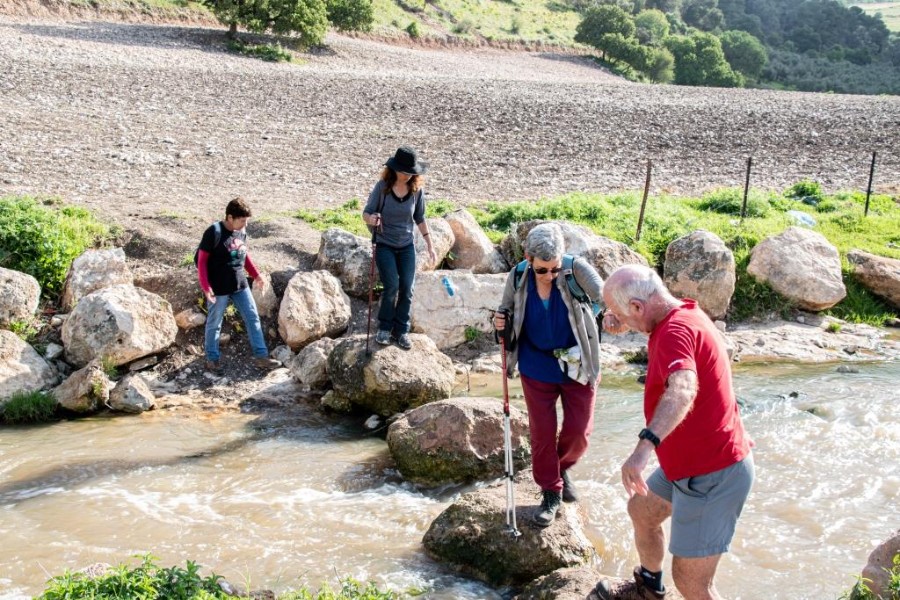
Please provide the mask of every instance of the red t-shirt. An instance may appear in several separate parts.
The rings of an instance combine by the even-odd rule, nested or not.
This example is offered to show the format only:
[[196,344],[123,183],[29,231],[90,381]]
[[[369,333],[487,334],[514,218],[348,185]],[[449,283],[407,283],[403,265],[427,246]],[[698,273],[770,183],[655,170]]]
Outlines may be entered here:
[[681,423],[665,438],[657,449],[660,465],[667,479],[674,480],[707,474],[727,467],[741,460],[749,453],[752,442],[744,429],[733,389],[729,359],[722,335],[693,299],[684,299],[682,306],[670,312],[651,332],[648,344],[649,361],[644,394],[645,419],[649,423],[664,392],[669,375],[681,369],[692,370],[697,374],[699,385],[693,407]]

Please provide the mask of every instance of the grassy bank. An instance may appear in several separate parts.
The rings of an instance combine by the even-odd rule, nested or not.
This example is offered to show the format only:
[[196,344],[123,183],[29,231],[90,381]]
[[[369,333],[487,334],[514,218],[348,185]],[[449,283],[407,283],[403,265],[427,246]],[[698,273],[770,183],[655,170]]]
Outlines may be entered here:
[[[647,258],[651,265],[662,267],[668,243],[697,229],[704,229],[717,234],[734,253],[737,266],[737,284],[728,318],[733,321],[768,318],[775,314],[787,316],[794,310],[789,302],[765,285],[756,281],[745,272],[752,248],[767,237],[781,233],[803,213],[816,222],[813,228],[829,240],[841,254],[848,296],[827,313],[849,321],[880,325],[897,313],[857,284],[851,277],[846,255],[852,248],[900,260],[900,204],[891,196],[877,195],[870,198],[869,216],[864,216],[865,194],[850,191],[826,197],[813,182],[801,182],[781,194],[752,190],[749,196],[745,220],[740,220],[743,192],[739,189],[721,189],[698,198],[665,196],[649,197],[640,238],[636,240],[641,197],[637,192],[604,195],[575,193],[556,198],[469,207],[477,220],[495,243],[500,241],[516,223],[537,219],[565,220],[584,225],[599,235],[627,244]],[[301,211],[296,215],[321,231],[330,227],[341,227],[362,236],[369,236],[359,217],[361,206],[355,199],[336,209],[317,212]],[[429,204],[429,215],[438,216],[452,209],[450,202],[438,201]]]

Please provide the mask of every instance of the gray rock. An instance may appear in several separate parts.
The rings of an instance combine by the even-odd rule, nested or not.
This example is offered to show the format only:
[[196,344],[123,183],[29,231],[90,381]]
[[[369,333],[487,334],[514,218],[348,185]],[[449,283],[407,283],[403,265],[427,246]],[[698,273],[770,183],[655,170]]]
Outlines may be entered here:
[[28,344],[12,332],[5,330],[0,330],[0,405],[17,392],[28,392],[44,389],[56,384],[58,379],[54,369]]
[[[322,235],[319,250],[313,268],[327,270],[339,279],[344,290],[347,294],[357,297],[367,297],[369,292],[371,260],[371,240],[356,236],[349,232],[338,228],[332,228],[325,231]],[[377,284],[379,279],[376,267],[373,280]]]
[[139,375],[131,374],[120,380],[110,394],[109,405],[112,410],[137,414],[154,408],[156,400],[151,390]]
[[851,250],[847,255],[848,262],[852,265],[853,276],[869,291],[885,300],[896,308],[900,308],[900,260],[878,256],[858,250]]
[[507,272],[510,268],[496,247],[490,240],[472,215],[466,209],[459,209],[448,214],[444,218],[450,226],[454,237],[454,243],[450,251],[453,256],[452,263],[454,269],[468,269],[477,274],[486,274]]
[[709,231],[697,230],[670,243],[666,250],[664,270],[664,281],[671,292],[679,298],[689,297],[695,299],[703,310],[713,319],[720,319],[725,316],[735,288],[735,262],[733,254],[719,237]]
[[15,321],[30,320],[34,317],[39,304],[41,289],[37,280],[30,275],[17,271],[0,267],[0,326],[7,326]]
[[290,363],[286,363],[289,367],[292,374],[296,380],[307,385],[313,389],[321,388],[328,384],[329,380],[327,364],[328,356],[338,342],[331,338],[321,338],[302,349]]
[[[404,478],[415,483],[428,486],[497,478],[505,473],[505,462],[503,434],[504,418],[501,401],[495,398],[464,397],[436,401],[406,412],[389,426],[387,443],[398,469]],[[514,453],[515,469],[520,470],[529,466],[530,454],[528,421],[527,414],[511,406],[511,434]]]
[[51,392],[61,406],[71,411],[79,413],[94,413],[108,403],[110,394],[113,384],[102,369],[99,358],[89,363],[83,368],[75,372],[61,384],[55,388]]
[[121,284],[133,284],[134,280],[131,271],[127,265],[124,251],[121,247],[112,249],[88,250],[75,259],[70,267],[64,287],[61,303],[65,309],[70,310],[77,304],[80,299],[97,290]]
[[349,297],[345,294],[338,279],[327,271],[302,272],[292,277],[283,296],[278,315],[279,332],[283,340],[294,351],[322,337],[336,337],[345,331],[349,324],[351,313]]

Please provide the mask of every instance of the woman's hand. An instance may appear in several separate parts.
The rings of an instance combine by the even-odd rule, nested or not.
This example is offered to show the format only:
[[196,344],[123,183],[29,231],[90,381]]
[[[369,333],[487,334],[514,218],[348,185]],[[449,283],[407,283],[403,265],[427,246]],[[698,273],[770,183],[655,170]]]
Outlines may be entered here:
[[495,313],[494,312],[494,316],[493,320],[494,326],[497,331],[503,331],[505,328],[505,314],[499,311]]
[[427,251],[429,259],[430,264],[437,266],[437,256],[432,245],[429,243],[427,246]]
[[378,213],[374,213],[370,214],[364,213],[363,217],[365,223],[371,226],[376,227],[380,226],[381,219],[381,215]]

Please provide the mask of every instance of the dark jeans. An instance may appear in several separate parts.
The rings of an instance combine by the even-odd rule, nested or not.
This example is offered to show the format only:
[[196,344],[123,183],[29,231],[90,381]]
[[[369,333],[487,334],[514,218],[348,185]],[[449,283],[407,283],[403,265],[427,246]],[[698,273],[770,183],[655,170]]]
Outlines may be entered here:
[[402,248],[394,248],[379,244],[376,251],[376,262],[383,287],[378,315],[380,330],[390,331],[397,336],[408,332],[410,328],[410,312],[415,278],[416,260],[415,246],[411,244]]

